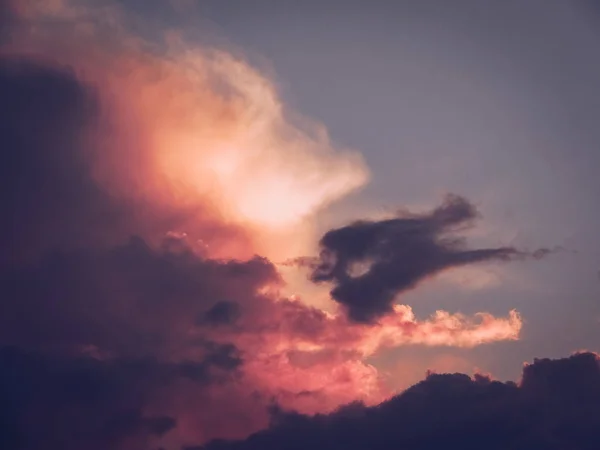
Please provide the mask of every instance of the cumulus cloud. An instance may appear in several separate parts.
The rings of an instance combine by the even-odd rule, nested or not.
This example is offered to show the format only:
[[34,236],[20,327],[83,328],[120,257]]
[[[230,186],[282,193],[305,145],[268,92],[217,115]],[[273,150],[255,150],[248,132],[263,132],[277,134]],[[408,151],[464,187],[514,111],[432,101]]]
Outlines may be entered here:
[[313,269],[311,277],[314,282],[333,282],[332,298],[346,308],[350,317],[357,322],[370,322],[387,313],[393,312],[393,303],[398,295],[414,287],[421,281],[446,269],[486,261],[509,261],[530,256],[536,258],[545,257],[550,250],[540,249],[530,254],[511,247],[469,249],[464,238],[455,234],[468,227],[478,215],[476,208],[464,198],[456,195],[448,195],[440,206],[425,214],[403,214],[396,218],[378,221],[360,221],[328,232],[320,239],[321,253],[318,259],[300,259],[298,263],[308,265]]
[[[182,35],[166,30],[152,30],[155,38],[148,40],[128,31],[139,23],[109,2],[102,7],[75,1],[65,2],[25,1],[19,8],[19,22],[1,51],[5,58],[12,55],[66,70],[80,90],[92,91],[96,110],[74,115],[79,120],[87,119],[87,123],[78,123],[79,148],[86,148],[76,156],[91,174],[91,182],[125,207],[127,231],[155,237],[165,228],[185,232],[206,244],[213,255],[249,257],[255,251],[273,257],[282,247],[294,252],[294,246],[273,244],[277,237],[287,238],[292,231],[299,246],[307,244],[308,234],[298,225],[318,210],[363,185],[369,176],[359,153],[333,145],[322,125],[292,115],[283,105],[273,82],[259,71],[231,53],[197,44],[189,46]],[[31,124],[26,117],[19,117],[22,132],[8,148],[24,145],[36,148],[36,142],[23,142],[25,135],[46,134],[55,128],[45,122],[35,122],[35,114],[28,111],[20,114],[32,114]],[[28,105],[35,101],[49,114],[53,104],[42,104],[46,99],[31,96]],[[56,162],[57,170],[63,170],[62,164],[72,164],[72,152]],[[74,139],[73,131],[69,130],[67,139]]]
[[214,442],[200,448],[209,450],[294,449],[315,448],[377,449],[400,448],[411,450],[444,447],[456,448],[519,449],[540,448],[557,450],[567,448],[591,449],[595,447],[597,428],[600,424],[600,361],[597,354],[581,353],[564,359],[554,360],[536,360],[524,368],[521,383],[495,381],[484,375],[476,375],[472,378],[463,374],[429,374],[427,378],[399,395],[373,407],[355,404],[344,407],[332,414],[309,417],[274,409],[271,429],[256,434],[241,442]]
[[[0,405],[2,448],[126,449],[177,448],[217,438],[241,438],[268,425],[270,405],[308,414],[329,412],[356,399],[373,406],[390,394],[381,373],[366,360],[381,349],[410,344],[465,347],[518,338],[522,321],[515,310],[500,318],[483,313],[473,317],[441,311],[419,320],[409,306],[385,304],[387,314],[374,323],[357,323],[353,310],[330,313],[284,295],[285,279],[272,261],[308,252],[313,234],[306,222],[320,209],[363,185],[369,175],[358,153],[335,146],[320,125],[291,119],[270,79],[232,53],[187,44],[180,34],[153,32],[161,38],[151,42],[128,30],[135,28],[125,12],[111,3],[93,7],[86,2],[33,0],[0,4],[0,11],[10,10],[10,25],[0,51]],[[438,232],[472,214],[469,202],[457,200],[429,215],[398,219],[402,225],[354,225],[327,233],[321,243],[344,264],[364,262],[344,236],[357,232],[367,255],[389,266],[378,237],[389,239],[392,252],[404,252],[424,267],[413,280],[458,263],[456,258],[470,261],[517,257],[518,251],[498,249],[459,251],[457,242],[437,242]],[[337,269],[318,268],[315,280],[328,280],[343,286]],[[405,288],[381,276],[384,293]],[[435,268],[427,266],[420,253],[428,249]],[[401,233],[412,225],[416,231],[411,238]]]

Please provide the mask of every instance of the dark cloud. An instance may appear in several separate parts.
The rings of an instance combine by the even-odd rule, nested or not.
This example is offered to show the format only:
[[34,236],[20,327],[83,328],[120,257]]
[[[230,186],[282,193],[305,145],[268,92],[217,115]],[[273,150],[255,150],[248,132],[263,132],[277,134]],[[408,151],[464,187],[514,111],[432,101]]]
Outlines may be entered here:
[[504,450],[509,449],[594,449],[597,445],[597,430],[600,423],[600,362],[597,355],[590,353],[580,353],[565,359],[555,360],[538,360],[525,367],[521,384],[493,381],[486,376],[478,375],[473,378],[462,374],[431,374],[423,381],[410,388],[402,394],[374,407],[351,404],[330,415],[319,415],[311,417],[274,410],[272,428],[256,434],[241,442],[214,442],[202,448],[209,450],[323,449],[328,448],[361,449],[379,449],[400,448],[408,450],[447,448]]
[[11,29],[13,24],[17,18],[15,2],[14,0],[0,0],[0,44],[4,43],[4,39],[5,40],[9,38]]
[[229,377],[241,362],[229,347],[212,345],[209,352],[202,361],[187,361],[176,363],[161,362],[152,358],[119,358],[103,360],[87,356],[71,357],[57,357],[8,347],[0,348],[0,447],[8,449],[93,449],[120,448],[127,441],[129,449],[145,449],[150,436],[162,436],[177,426],[175,419],[168,416],[147,416],[143,411],[159,393],[168,389],[184,378],[205,385]]
[[[370,322],[389,312],[396,295],[414,287],[425,278],[452,267],[487,261],[505,261],[522,258],[529,255],[512,247],[468,249],[465,239],[454,234],[468,227],[478,216],[476,208],[463,197],[449,194],[440,206],[425,214],[403,214],[396,218],[379,221],[360,221],[341,228],[330,230],[320,239],[321,253],[319,260],[304,260],[300,263],[313,267],[312,280],[316,282],[334,282],[331,294],[333,299],[346,307],[350,318],[358,322]],[[531,257],[542,257],[548,252],[544,249],[534,253]]]
[[80,83],[70,69],[34,63],[25,59],[1,57],[0,62],[0,171],[0,213],[4,219],[0,223],[0,245],[3,249],[1,262],[30,256],[33,252],[53,246],[70,244],[94,237],[93,232],[103,227],[114,228],[115,206],[91,179],[86,158],[92,153],[91,143],[86,134],[95,127],[98,111],[98,105],[93,91]]
[[[245,262],[206,260],[181,246],[174,252],[170,246],[153,249],[140,238],[132,238],[129,243],[109,249],[53,251],[37,261],[18,264],[0,271],[0,349],[0,429],[5,430],[0,438],[8,443],[1,448],[39,449],[44,448],[79,449],[147,449],[147,443],[176,427],[179,415],[198,416],[199,429],[204,427],[201,417],[209,413],[216,418],[226,416],[231,408],[244,407],[241,399],[226,405],[212,397],[214,388],[234,395],[244,371],[244,355],[233,343],[212,341],[209,330],[224,317],[218,310],[229,301],[248,307],[260,301],[257,292],[264,284],[278,279],[273,265],[259,258]],[[176,399],[184,395],[196,397],[199,403],[195,413],[179,411]],[[211,324],[197,324],[197,316],[213,318]]]
[[240,315],[240,308],[237,303],[229,301],[219,301],[213,305],[210,309],[205,312],[199,317],[198,324],[201,325],[207,324],[216,326],[221,325],[228,325],[233,323]]
[[108,354],[167,354],[184,345],[194,345],[195,340],[187,336],[188,329],[197,325],[195,318],[199,316],[210,317],[213,321],[222,319],[223,311],[219,312],[223,299],[233,298],[240,303],[250,302],[258,289],[278,279],[275,269],[268,261],[258,258],[245,262],[208,260],[200,258],[189,250],[185,252],[173,252],[163,249],[153,249],[140,238],[133,238],[128,244],[105,250],[54,251],[33,264],[16,265],[0,273],[0,343],[65,353],[91,345]]

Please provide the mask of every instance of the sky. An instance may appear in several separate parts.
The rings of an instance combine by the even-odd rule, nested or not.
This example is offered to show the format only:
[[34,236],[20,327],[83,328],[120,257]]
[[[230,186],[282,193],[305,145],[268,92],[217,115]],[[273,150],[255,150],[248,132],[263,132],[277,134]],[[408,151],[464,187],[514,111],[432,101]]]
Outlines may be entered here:
[[318,448],[431,448],[446,444],[467,448],[593,448],[600,408],[600,245],[598,241],[600,133],[594,119],[600,112],[600,8],[586,0],[366,2],[187,0],[158,1],[0,0],[0,415],[0,447],[9,449],[122,450]]

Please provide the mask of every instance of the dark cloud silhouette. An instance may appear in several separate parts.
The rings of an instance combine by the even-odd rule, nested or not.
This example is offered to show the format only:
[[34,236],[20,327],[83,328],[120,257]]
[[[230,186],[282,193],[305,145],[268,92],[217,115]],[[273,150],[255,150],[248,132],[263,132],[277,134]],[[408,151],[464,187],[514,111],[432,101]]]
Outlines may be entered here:
[[0,223],[0,245],[2,249],[2,262],[28,256],[39,249],[79,242],[85,233],[89,239],[91,233],[114,219],[114,207],[106,196],[91,180],[86,158],[92,150],[85,133],[94,126],[98,110],[93,91],[83,86],[69,69],[34,63],[25,59],[1,57],[0,62],[0,180],[0,213],[4,219]]
[[331,448],[383,450],[393,448],[412,450],[439,448],[486,449],[497,450],[516,449],[593,449],[597,447],[597,430],[600,423],[600,362],[597,355],[590,353],[580,353],[565,359],[553,360],[537,360],[524,368],[521,384],[494,381],[486,376],[478,375],[472,378],[462,374],[431,374],[424,380],[397,396],[375,407],[365,407],[359,404],[349,405],[332,414],[310,417],[274,409],[271,429],[253,435],[244,441],[236,442],[215,441],[201,448],[208,450],[320,449]]
[[[244,355],[235,344],[222,340],[213,342],[210,333],[223,298],[248,306],[259,301],[256,291],[265,284],[278,279],[273,265],[259,258],[245,262],[205,260],[182,246],[175,251],[170,246],[153,249],[140,238],[132,238],[127,244],[107,249],[54,251],[33,262],[21,263],[0,271],[0,339],[0,419],[5,448],[39,449],[44,448],[79,449],[146,449],[149,442],[174,428],[180,414],[190,417],[193,413],[179,411],[176,399],[185,394],[210,403],[211,407],[197,406],[199,429],[205,429],[201,418],[208,414],[216,418],[227,416],[231,408],[244,407],[243,399],[222,404],[218,396],[233,396],[244,373]],[[197,316],[214,318],[211,324],[197,324]]]
[[456,195],[448,195],[440,206],[425,214],[403,214],[396,218],[379,221],[360,221],[344,227],[328,231],[320,240],[321,252],[319,259],[301,259],[299,264],[308,264],[313,270],[311,277],[314,282],[333,282],[334,286],[331,293],[333,299],[346,307],[350,318],[358,322],[370,322],[391,311],[392,304],[396,295],[414,287],[425,278],[452,267],[487,261],[508,261],[529,256],[540,258],[548,252],[545,248],[530,254],[511,247],[468,249],[465,239],[454,234],[471,225],[478,216],[476,208],[464,198]]
[[188,329],[197,325],[195,319],[198,315],[216,318],[222,299],[232,298],[241,303],[250,302],[257,289],[279,278],[269,261],[259,258],[245,262],[205,260],[190,252],[173,252],[162,249],[154,250],[140,238],[133,238],[129,243],[105,250],[54,251],[35,263],[15,266],[0,272],[0,290],[3,300],[0,304],[0,342],[67,354],[90,344],[109,354],[128,355],[168,354],[186,345],[194,346],[196,337],[187,337]]
[[231,375],[241,362],[231,347],[212,345],[202,361],[186,361],[175,363],[161,362],[152,358],[120,358],[103,360],[89,356],[67,357],[49,356],[12,347],[0,348],[0,447],[7,449],[33,449],[44,448],[74,450],[83,448],[94,449],[119,448],[126,442],[129,448],[147,449],[148,437],[164,435],[177,426],[175,419],[168,416],[147,416],[143,411],[156,396],[184,379],[203,385],[220,381]]

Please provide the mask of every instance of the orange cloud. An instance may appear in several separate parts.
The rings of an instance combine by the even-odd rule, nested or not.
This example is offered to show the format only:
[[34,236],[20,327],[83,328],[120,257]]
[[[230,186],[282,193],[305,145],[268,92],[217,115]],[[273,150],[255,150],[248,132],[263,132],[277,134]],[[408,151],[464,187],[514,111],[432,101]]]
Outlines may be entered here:
[[249,256],[256,252],[272,258],[289,257],[306,250],[313,239],[307,219],[325,206],[362,186],[369,177],[359,153],[334,147],[322,126],[292,114],[284,106],[272,81],[240,58],[226,52],[187,43],[166,32],[152,44],[128,33],[118,8],[93,8],[77,2],[32,2],[22,7],[27,17],[51,17],[55,23],[50,27],[40,20],[16,32],[11,51],[73,68],[81,79],[95,88],[103,109],[103,121],[97,136],[91,162],[99,182],[115,196],[188,211],[188,220],[178,224],[178,230],[193,235],[206,216],[213,215],[221,222],[244,228],[251,236],[251,248],[236,248],[229,243],[219,242],[224,248],[209,248],[211,253],[222,257]]

